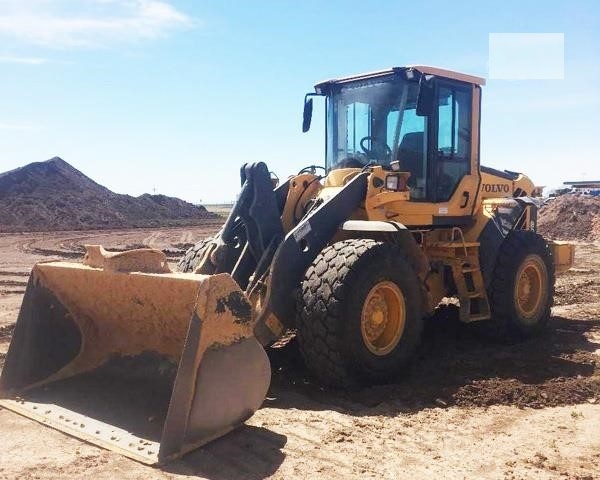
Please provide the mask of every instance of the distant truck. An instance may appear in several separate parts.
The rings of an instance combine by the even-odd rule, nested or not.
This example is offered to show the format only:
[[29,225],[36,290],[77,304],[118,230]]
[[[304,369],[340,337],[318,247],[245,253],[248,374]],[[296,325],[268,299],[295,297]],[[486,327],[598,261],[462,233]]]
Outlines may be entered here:
[[592,181],[573,181],[565,182],[562,184],[569,186],[568,190],[572,193],[576,193],[581,194],[595,196],[600,196],[600,180]]

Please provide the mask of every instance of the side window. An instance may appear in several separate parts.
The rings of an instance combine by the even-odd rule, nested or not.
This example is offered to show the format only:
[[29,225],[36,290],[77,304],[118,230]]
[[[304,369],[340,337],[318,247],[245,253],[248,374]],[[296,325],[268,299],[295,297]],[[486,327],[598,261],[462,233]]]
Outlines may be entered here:
[[369,105],[365,103],[356,102],[351,104],[346,105],[346,130],[347,134],[346,143],[346,150],[347,154],[362,152],[360,145],[360,140],[371,135],[371,109]]
[[438,120],[437,159],[435,169],[436,184],[435,191],[435,201],[445,201],[449,199],[463,176],[470,172],[471,142],[471,91],[457,88],[440,87],[438,91]]
[[[401,142],[407,133],[425,132],[425,117],[415,115],[417,110],[413,108],[404,110],[403,119],[401,126],[399,138]],[[396,109],[389,112],[387,119],[387,144],[393,147],[394,141],[395,129],[398,121],[399,113]]]
[[438,152],[444,155],[450,155],[454,153],[456,140],[453,130],[453,109],[455,105],[453,101],[451,92],[446,89],[440,89],[440,102],[438,112]]
[[393,146],[394,142],[394,138],[397,125],[399,118],[399,110],[391,110],[388,114],[386,124],[387,129],[386,136],[386,142],[388,146]]

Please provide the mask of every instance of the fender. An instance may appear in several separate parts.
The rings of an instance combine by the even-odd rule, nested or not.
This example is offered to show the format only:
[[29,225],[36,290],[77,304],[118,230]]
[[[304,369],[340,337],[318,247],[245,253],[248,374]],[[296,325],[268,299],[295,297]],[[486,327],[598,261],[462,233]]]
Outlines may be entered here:
[[398,222],[390,221],[349,220],[343,223],[341,230],[351,232],[361,232],[368,237],[370,233],[376,239],[382,239],[377,233],[386,234],[385,239],[390,240],[399,245],[407,253],[407,257],[418,276],[424,281],[430,269],[429,261],[422,249],[415,239],[410,230],[404,225]]
[[391,242],[400,246],[401,250],[406,253],[406,258],[421,281],[422,305],[424,311],[428,311],[430,303],[428,293],[423,286],[431,269],[430,263],[428,258],[410,230],[404,225],[398,222],[389,221],[349,220],[344,222],[341,229],[347,232],[361,232],[360,238],[372,238],[376,240],[382,240]]
[[407,230],[407,227],[398,222],[390,221],[379,221],[357,220],[347,220],[342,225],[342,230],[347,231],[370,232],[386,232],[395,233],[403,230]]
[[[523,196],[525,197],[506,198],[500,199],[488,199],[484,200],[484,211],[486,204],[497,207],[489,210],[488,209],[486,215],[490,218],[478,238],[480,245],[480,265],[486,288],[489,287],[492,278],[498,252],[505,238],[515,229],[530,229],[536,232],[537,224],[537,213],[539,206],[539,201],[532,197]],[[523,215],[528,208],[530,209],[532,225],[522,225]]]

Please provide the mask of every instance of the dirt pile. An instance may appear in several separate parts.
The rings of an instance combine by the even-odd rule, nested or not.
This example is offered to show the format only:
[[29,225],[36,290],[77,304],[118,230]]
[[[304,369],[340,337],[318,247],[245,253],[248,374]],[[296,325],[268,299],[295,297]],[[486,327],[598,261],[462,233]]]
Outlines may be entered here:
[[47,231],[61,230],[112,229],[158,226],[192,225],[217,216],[200,206],[196,206],[180,199],[161,195],[144,194],[138,197],[115,193],[92,180],[60,158],[56,157],[46,161],[33,163],[26,166],[0,174],[0,232]]
[[557,240],[600,241],[600,197],[593,197],[580,195],[568,194],[560,196],[546,204],[540,209],[538,221],[538,231],[546,237]]
[[600,365],[595,354],[596,344],[588,340],[588,336],[597,334],[600,324],[600,320],[575,320],[557,316],[552,317],[547,331],[530,341],[500,346],[496,343],[482,340],[473,327],[460,322],[455,308],[443,309],[426,322],[423,341],[416,354],[415,361],[408,366],[398,382],[343,392],[324,389],[315,384],[301,359],[295,339],[283,348],[268,350],[273,372],[271,392],[275,398],[281,390],[292,388],[322,404],[332,404],[339,408],[359,411],[371,407],[382,413],[396,405],[407,411],[417,411],[424,408],[456,406],[467,407],[484,407],[496,405],[512,405],[521,408],[538,408],[600,401]]

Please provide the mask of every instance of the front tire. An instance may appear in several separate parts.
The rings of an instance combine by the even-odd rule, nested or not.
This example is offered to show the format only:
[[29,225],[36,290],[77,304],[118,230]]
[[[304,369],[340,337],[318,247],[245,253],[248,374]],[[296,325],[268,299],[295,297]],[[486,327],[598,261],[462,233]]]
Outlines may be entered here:
[[420,281],[400,248],[393,244],[367,239],[353,239],[336,243],[324,249],[306,272],[299,298],[297,328],[300,351],[308,367],[322,384],[337,387],[346,387],[364,383],[381,383],[394,378],[402,371],[419,344],[423,328]]
[[492,317],[490,321],[481,322],[487,333],[500,340],[511,341],[526,339],[540,332],[549,321],[554,292],[555,272],[551,251],[546,242],[539,234],[531,231],[518,230],[508,234],[500,249],[488,293]]

